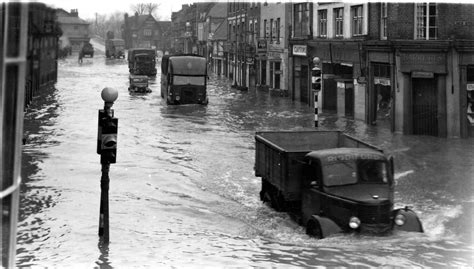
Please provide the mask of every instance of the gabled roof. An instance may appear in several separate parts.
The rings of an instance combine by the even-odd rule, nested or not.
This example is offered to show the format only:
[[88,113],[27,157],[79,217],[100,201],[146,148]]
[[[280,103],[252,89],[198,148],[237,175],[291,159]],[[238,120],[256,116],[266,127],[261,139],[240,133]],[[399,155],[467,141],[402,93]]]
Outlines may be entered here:
[[64,9],[59,8],[56,13],[57,17],[57,21],[61,24],[79,24],[88,25],[90,24],[86,21],[76,16],[72,15],[64,10]]
[[219,18],[226,18],[227,16],[227,8],[228,4],[223,2],[218,2],[220,3],[216,3],[211,9],[207,15],[208,17]]
[[130,28],[134,29],[132,28],[138,29],[142,27],[145,21],[146,21],[150,18],[151,18],[156,22],[155,18],[150,14],[145,14],[147,15],[135,15],[128,17],[128,21]]
[[217,28],[215,31],[212,39],[215,40],[227,40],[227,24],[225,19]]

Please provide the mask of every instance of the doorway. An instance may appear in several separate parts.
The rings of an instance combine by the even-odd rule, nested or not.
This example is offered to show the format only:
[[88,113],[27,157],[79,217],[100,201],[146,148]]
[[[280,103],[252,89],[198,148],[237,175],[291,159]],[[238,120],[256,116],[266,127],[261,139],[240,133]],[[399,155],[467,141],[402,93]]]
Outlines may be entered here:
[[438,136],[438,93],[436,79],[414,78],[412,80],[413,104],[413,134],[418,135],[425,135]]

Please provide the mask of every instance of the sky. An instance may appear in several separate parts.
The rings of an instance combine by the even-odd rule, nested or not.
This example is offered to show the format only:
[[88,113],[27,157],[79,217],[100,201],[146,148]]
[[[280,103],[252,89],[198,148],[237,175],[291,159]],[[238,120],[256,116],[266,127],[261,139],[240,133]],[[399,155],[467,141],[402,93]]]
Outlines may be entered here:
[[72,9],[78,9],[79,17],[82,19],[91,19],[95,18],[95,13],[103,15],[113,14],[117,11],[124,13],[127,12],[130,16],[132,13],[130,6],[137,3],[159,3],[160,7],[157,13],[161,20],[171,20],[171,12],[178,11],[181,9],[181,5],[191,3],[194,1],[180,0],[169,0],[151,1],[115,0],[116,1],[110,0],[38,0],[37,2],[42,2],[54,8],[61,8],[69,12]]

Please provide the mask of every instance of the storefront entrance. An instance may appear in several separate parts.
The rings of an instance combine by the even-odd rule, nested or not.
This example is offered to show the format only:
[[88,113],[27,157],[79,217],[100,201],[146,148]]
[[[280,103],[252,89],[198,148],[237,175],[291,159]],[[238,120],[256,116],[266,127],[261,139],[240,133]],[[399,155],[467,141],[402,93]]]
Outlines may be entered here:
[[425,135],[438,136],[438,92],[436,83],[436,79],[413,78],[412,81],[413,103],[413,134],[418,135]]

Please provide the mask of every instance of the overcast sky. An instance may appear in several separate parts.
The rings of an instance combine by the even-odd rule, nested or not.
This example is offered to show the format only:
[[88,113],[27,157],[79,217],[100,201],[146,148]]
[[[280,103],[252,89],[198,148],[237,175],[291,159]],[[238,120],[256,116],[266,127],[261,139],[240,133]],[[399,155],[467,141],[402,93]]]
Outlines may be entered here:
[[102,15],[115,13],[117,11],[124,13],[126,12],[132,14],[130,6],[137,3],[146,3],[151,2],[161,4],[158,13],[161,20],[170,20],[172,11],[177,11],[181,9],[181,5],[191,3],[194,1],[182,0],[147,1],[119,0],[45,0],[41,0],[36,2],[42,2],[54,8],[62,8],[68,12],[72,9],[78,9],[79,17],[83,19],[95,18],[95,13],[102,14]]

